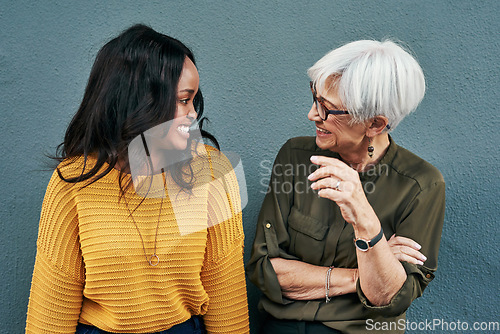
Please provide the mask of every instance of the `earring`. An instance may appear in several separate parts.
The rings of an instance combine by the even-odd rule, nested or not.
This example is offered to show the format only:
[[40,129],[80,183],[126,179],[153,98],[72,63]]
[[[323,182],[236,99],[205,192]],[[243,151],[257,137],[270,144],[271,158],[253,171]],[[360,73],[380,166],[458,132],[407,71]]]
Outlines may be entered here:
[[368,155],[371,159],[373,156],[374,148],[371,144],[372,140],[372,138],[369,138],[369,145],[367,149],[368,153]]

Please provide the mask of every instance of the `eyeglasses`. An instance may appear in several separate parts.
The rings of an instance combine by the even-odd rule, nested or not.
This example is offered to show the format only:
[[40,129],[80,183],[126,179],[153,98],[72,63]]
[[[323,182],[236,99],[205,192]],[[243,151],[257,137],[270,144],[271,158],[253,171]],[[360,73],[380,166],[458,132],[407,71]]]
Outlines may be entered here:
[[322,98],[321,97],[317,98],[317,93],[315,89],[314,85],[312,81],[310,81],[310,86],[312,93],[313,97],[313,101],[316,105],[316,108],[318,112],[318,114],[323,121],[327,120],[329,114],[330,115],[331,114],[336,115],[349,114],[349,112],[345,110],[332,110],[328,109],[324,103]]

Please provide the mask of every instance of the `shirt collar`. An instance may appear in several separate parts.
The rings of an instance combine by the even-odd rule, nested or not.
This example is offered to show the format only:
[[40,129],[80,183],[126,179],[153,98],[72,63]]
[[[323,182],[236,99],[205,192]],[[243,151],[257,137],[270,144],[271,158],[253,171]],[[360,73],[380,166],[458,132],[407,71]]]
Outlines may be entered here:
[[[369,170],[364,172],[359,173],[360,180],[363,182],[369,181],[373,181],[380,175],[387,173],[388,169],[391,165],[397,151],[397,145],[394,141],[390,135],[388,135],[389,141],[389,146],[385,154],[380,161]],[[315,145],[315,150],[326,156],[335,158],[343,161],[343,160],[339,153],[328,150],[324,150]]]

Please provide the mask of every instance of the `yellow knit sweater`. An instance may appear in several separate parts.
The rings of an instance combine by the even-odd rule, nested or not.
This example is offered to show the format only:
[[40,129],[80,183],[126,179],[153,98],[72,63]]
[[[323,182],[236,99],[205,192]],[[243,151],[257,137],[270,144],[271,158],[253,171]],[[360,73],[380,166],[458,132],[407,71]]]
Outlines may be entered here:
[[[118,171],[114,170],[100,180],[85,187],[81,183],[73,184],[62,181],[54,172],[47,189],[42,208],[37,246],[37,251],[27,315],[26,333],[74,333],[78,322],[93,325],[107,331],[119,333],[150,333],[168,329],[187,320],[193,315],[202,315],[209,333],[248,333],[248,311],[242,253],[244,239],[237,181],[226,158],[211,147],[207,147],[212,159],[197,159],[191,164],[196,176],[195,191],[190,195],[182,192],[169,176],[159,175],[167,184],[166,191],[161,181],[163,198],[141,198],[131,187],[119,201]],[[83,158],[59,167],[65,177],[80,175]],[[161,262],[156,266],[150,266],[145,257],[153,254],[158,223],[156,252]],[[158,193],[159,189],[152,189],[152,193]]]

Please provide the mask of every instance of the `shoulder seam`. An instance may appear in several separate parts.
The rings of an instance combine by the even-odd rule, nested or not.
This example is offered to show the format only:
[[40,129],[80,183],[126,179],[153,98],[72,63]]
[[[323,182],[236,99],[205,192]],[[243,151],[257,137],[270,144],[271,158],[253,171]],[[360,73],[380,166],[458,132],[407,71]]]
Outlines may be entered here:
[[84,280],[80,280],[72,275],[68,273],[54,263],[49,255],[44,252],[37,247],[37,255],[35,256],[40,256],[44,257],[49,264],[60,273],[64,276],[65,276],[74,281],[81,284],[84,284],[85,282]]
[[[205,262],[206,266],[210,267],[214,264],[217,265],[224,259],[232,255],[232,254],[235,250],[239,249],[239,246],[244,247],[244,235],[242,235],[238,237],[234,239],[234,240],[231,244],[231,246],[228,251],[223,254],[223,255],[216,258],[217,259],[212,259],[208,260]],[[242,252],[243,250],[243,248],[242,247]]]

